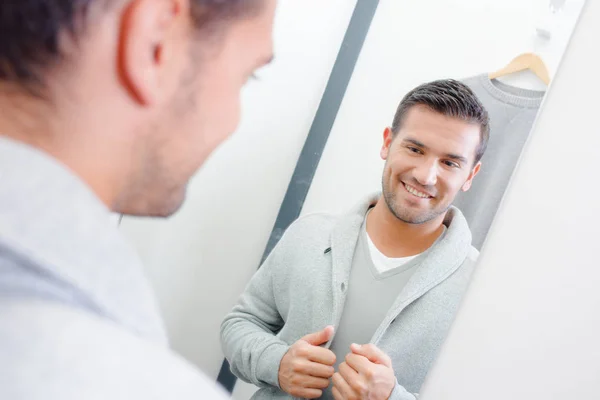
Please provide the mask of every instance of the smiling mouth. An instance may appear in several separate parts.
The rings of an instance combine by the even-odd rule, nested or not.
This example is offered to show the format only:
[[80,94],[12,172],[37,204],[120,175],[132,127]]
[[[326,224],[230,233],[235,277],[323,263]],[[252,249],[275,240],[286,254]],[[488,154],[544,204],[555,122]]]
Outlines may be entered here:
[[407,191],[413,195],[419,198],[426,199],[430,199],[434,197],[429,195],[429,194],[422,192],[411,186],[405,183],[403,183],[404,186]]

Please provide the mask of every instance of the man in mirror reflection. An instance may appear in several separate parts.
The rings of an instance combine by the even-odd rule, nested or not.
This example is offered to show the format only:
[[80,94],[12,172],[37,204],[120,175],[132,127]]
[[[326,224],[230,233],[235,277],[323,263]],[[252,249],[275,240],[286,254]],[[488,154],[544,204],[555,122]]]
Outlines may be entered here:
[[480,169],[489,136],[489,114],[471,89],[457,80],[439,80],[420,85],[408,93],[399,104],[391,126],[384,129],[380,157],[385,160],[381,192],[367,196],[345,215],[315,213],[301,217],[291,225],[246,287],[237,304],[224,320],[221,327],[222,346],[234,375],[259,387],[254,399],[290,398],[381,399],[414,400],[418,393],[448,331],[470,278],[478,253],[471,243],[471,233],[463,214],[451,204],[459,192],[468,190]]
[[19,0],[0,3],[0,400],[145,399],[226,399],[224,391],[170,348],[158,306],[140,260],[111,219],[111,213],[163,217],[175,214],[185,199],[187,183],[213,150],[235,130],[240,118],[240,91],[255,71],[273,58],[272,30],[276,0]]

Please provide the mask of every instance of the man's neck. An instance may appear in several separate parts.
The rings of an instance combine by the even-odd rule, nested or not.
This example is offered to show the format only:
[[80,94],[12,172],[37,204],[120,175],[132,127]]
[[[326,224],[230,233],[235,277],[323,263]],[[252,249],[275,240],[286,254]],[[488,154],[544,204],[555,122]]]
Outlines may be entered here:
[[367,222],[367,231],[372,241],[379,250],[388,257],[406,257],[419,254],[431,247],[443,232],[444,228],[443,223],[445,217],[445,213],[434,219],[422,224],[410,224],[400,220],[390,211],[382,196],[376,205],[368,215]]
[[[0,135],[28,145],[46,153],[68,168],[90,187],[104,204],[110,208],[112,205],[114,194],[112,190],[112,186],[107,184],[108,180],[105,176],[100,176],[97,171],[111,172],[111,163],[114,157],[105,157],[105,162],[99,156],[101,146],[87,145],[84,138],[79,137],[88,132],[80,125],[62,127],[60,120],[55,114],[53,119],[44,104],[34,101],[25,102],[22,98],[16,98],[17,104],[5,96],[0,94]],[[63,133],[71,131],[83,132],[81,135],[67,135]]]

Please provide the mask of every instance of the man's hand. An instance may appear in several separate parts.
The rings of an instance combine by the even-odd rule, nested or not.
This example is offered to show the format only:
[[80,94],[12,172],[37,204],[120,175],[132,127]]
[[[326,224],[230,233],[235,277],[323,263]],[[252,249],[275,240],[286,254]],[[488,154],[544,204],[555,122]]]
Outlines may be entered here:
[[328,326],[322,331],[310,334],[302,338],[292,345],[281,361],[279,369],[279,385],[285,392],[295,397],[310,399],[319,398],[322,394],[322,390],[329,386],[329,378],[334,374],[334,370],[333,366],[336,360],[335,354],[330,350],[318,346],[330,340],[333,334],[333,326]]
[[354,344],[350,346],[352,352],[347,355],[344,362],[340,364],[339,371],[334,374],[332,392],[335,400],[387,400],[390,396],[396,384],[396,379],[390,358],[382,351],[372,344],[362,345],[362,346]]

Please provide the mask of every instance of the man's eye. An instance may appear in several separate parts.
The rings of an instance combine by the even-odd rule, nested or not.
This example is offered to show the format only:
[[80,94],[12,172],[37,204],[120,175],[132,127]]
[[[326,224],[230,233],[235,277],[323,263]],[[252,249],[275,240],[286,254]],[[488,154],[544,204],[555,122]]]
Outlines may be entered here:
[[413,152],[414,153],[420,154],[422,153],[420,149],[413,147],[408,147],[409,151]]
[[451,161],[445,161],[444,163],[448,166],[452,168],[457,168],[461,167],[455,162]]

